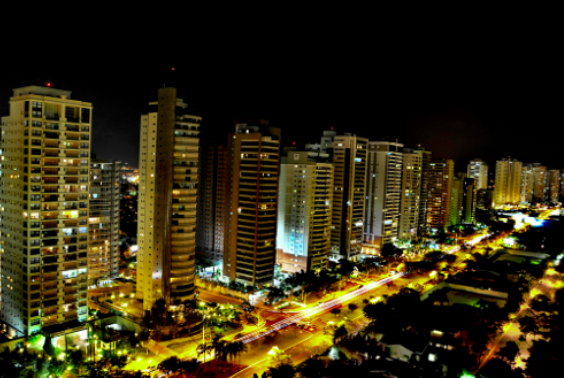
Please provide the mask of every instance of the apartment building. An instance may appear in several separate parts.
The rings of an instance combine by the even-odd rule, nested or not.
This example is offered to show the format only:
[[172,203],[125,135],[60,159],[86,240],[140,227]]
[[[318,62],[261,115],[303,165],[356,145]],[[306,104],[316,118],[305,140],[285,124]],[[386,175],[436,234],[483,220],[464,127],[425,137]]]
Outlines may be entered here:
[[196,230],[196,216],[198,181],[199,129],[202,118],[189,113],[187,104],[177,97],[177,88],[159,88],[157,101],[149,103],[149,113],[141,116],[140,137],[138,220],[137,286],[136,288],[137,298],[143,300],[143,309],[150,309],[156,300],[163,298],[168,305],[194,297]]
[[88,235],[89,200],[90,143],[92,119],[92,103],[72,99],[70,91],[38,86],[30,86],[14,89],[10,102],[10,115],[2,118],[2,132],[0,144],[0,175],[2,180],[0,190],[1,215],[0,219],[2,308],[0,317],[18,336],[30,335],[52,326],[73,328],[87,319]]

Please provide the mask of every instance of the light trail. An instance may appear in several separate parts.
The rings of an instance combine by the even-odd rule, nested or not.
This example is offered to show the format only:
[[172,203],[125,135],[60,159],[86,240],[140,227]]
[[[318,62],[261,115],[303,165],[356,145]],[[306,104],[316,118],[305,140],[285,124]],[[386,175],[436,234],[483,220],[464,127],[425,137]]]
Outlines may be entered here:
[[298,323],[306,318],[317,315],[322,312],[329,310],[339,305],[360,295],[362,295],[376,288],[386,284],[398,278],[402,277],[406,274],[404,271],[378,281],[372,282],[339,297],[328,301],[310,309],[306,309],[297,314],[266,327],[248,334],[234,341],[241,342],[245,344],[249,343],[265,336],[273,332],[284,328],[294,323]]
[[[474,246],[479,243],[485,238],[491,236],[491,234],[486,234],[477,237],[467,242],[469,244],[473,246]],[[447,253],[451,254],[459,251],[460,250],[460,246],[457,245],[448,250]]]

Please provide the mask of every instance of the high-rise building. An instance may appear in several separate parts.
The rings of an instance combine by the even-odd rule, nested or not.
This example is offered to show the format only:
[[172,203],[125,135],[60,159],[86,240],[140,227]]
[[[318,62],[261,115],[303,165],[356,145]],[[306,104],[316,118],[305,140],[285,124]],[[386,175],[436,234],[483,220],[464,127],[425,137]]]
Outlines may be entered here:
[[403,168],[401,198],[400,213],[399,239],[404,241],[413,240],[418,234],[421,189],[422,181],[422,168],[424,153],[420,150],[403,149]]
[[481,189],[477,191],[477,203],[476,208],[483,211],[486,211],[491,209],[493,204],[493,197],[494,189]]
[[224,277],[253,285],[260,286],[271,282],[274,274],[276,234],[277,198],[278,188],[281,132],[279,128],[269,127],[268,121],[259,120],[236,125],[235,133],[229,135],[227,151],[228,162],[226,166],[229,177],[226,183],[226,197],[224,249]]
[[280,171],[277,237],[277,261],[282,272],[290,273],[325,268],[329,257],[330,247],[331,221],[333,186],[333,165],[328,162],[309,161],[307,151],[289,151],[287,157],[283,157]]
[[458,176],[453,179],[451,191],[451,207],[449,217],[449,225],[468,224],[474,224],[476,208],[477,206],[477,191],[475,185],[476,180],[472,178],[467,178],[465,174],[460,173]]
[[88,265],[88,278],[91,284],[101,283],[119,277],[119,243],[120,221],[120,163],[115,161],[91,159],[90,180],[89,228]]
[[209,146],[201,150],[200,167],[200,173],[198,197],[197,220],[197,231],[196,238],[198,250],[213,260],[223,262],[223,257],[225,202],[225,182],[226,176],[225,167],[226,151],[224,146]]
[[548,173],[547,185],[548,187],[548,200],[553,203],[559,202],[560,179],[560,174],[561,176],[560,170],[549,170]]
[[454,174],[454,162],[449,159],[437,159],[432,160],[429,165],[429,169],[427,189],[427,227],[433,229],[443,229],[447,226],[451,204],[451,191]]
[[370,141],[368,145],[364,226],[363,243],[368,246],[380,246],[398,241],[399,231],[399,224],[402,187],[403,154],[402,152],[403,144],[395,142],[378,141],[376,142]]
[[90,147],[92,116],[92,104],[72,99],[71,92],[48,87],[31,86],[15,89],[10,101],[10,115],[2,118],[2,137],[0,143],[0,174],[2,181],[0,191],[1,215],[0,219],[2,308],[0,317],[18,336],[34,334],[52,325],[59,327],[75,327],[87,319],[88,238]]
[[543,166],[536,162],[533,166],[534,179],[533,192],[533,201],[536,203],[541,203],[546,200],[547,184],[547,167]]
[[501,160],[496,161],[495,182],[493,205],[494,208],[500,208],[506,206],[517,206],[520,200],[521,186],[522,163],[514,159],[508,158],[504,158]]
[[331,240],[331,258],[335,260],[342,258],[355,261],[359,258],[362,252],[362,247],[365,199],[368,139],[348,134],[334,136],[332,149],[334,170],[334,182]]
[[198,154],[200,117],[188,114],[187,104],[177,97],[177,90],[173,88],[159,88],[158,93],[158,100],[149,104],[149,113],[141,116],[139,174],[137,280],[137,298],[143,300],[143,309],[150,309],[155,301],[162,298],[169,305],[175,301],[193,298],[194,290],[197,191],[198,183]]
[[431,151],[426,150],[420,147],[413,150],[421,154],[421,183],[419,201],[419,211],[418,222],[419,224],[417,232],[420,234],[422,233],[426,233],[427,229],[427,211],[428,191],[429,173],[431,158]]
[[478,158],[470,161],[467,167],[467,177],[470,178],[475,179],[477,184],[477,189],[487,189],[488,183],[488,167],[487,163]]
[[532,164],[526,164],[522,166],[521,180],[520,189],[520,203],[525,204],[533,204],[534,178],[534,172]]

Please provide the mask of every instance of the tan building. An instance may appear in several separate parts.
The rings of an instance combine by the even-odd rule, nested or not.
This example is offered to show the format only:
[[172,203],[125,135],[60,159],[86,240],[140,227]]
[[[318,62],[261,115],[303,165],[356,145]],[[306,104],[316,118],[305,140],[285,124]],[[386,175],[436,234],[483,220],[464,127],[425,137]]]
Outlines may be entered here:
[[235,280],[249,284],[259,286],[269,283],[273,280],[275,259],[277,202],[281,134],[280,129],[269,126],[267,121],[260,120],[251,122],[237,124],[235,132],[229,135],[227,151],[228,161],[227,166],[228,180],[226,184],[226,195],[224,249],[224,277],[231,281]]
[[0,190],[1,216],[0,225],[1,253],[2,320],[20,335],[31,335],[51,325],[74,327],[87,320],[88,241],[90,146],[92,115],[92,104],[72,99],[70,91],[36,86],[15,89],[10,102],[10,115],[2,118],[2,138],[0,144],[0,175],[3,183]]
[[195,249],[196,237],[196,209],[197,201],[199,130],[201,118],[187,113],[187,105],[177,95],[176,88],[160,88],[158,92],[158,101],[149,103],[149,113],[141,116],[139,174],[137,280],[137,298],[143,300],[143,309],[150,309],[157,299],[164,298],[169,305],[177,301],[193,298],[194,292]]
[[119,243],[120,221],[120,163],[112,160],[98,160],[92,159],[90,174],[90,196],[88,264],[88,276],[90,284],[99,284],[119,277]]
[[290,151],[282,160],[279,184],[279,191],[277,237],[277,262],[282,272],[291,273],[325,268],[329,257],[330,247],[331,220],[333,185],[333,168],[332,163],[309,161],[307,151]]
[[492,206],[495,208],[500,208],[506,206],[517,206],[519,203],[521,195],[521,176],[523,167],[522,163],[514,159],[506,158],[496,161],[495,183],[493,203]]
[[434,159],[430,162],[429,169],[427,195],[427,227],[434,229],[443,229],[447,226],[448,222],[451,205],[451,195],[452,181],[454,177],[454,162],[449,159]]

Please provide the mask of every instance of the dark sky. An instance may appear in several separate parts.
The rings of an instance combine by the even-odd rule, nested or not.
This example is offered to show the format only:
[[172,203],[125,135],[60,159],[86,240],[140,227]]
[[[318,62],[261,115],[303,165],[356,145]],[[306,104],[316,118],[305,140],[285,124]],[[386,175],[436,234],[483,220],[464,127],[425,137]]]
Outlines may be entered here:
[[370,25],[358,27],[349,19],[347,28],[332,21],[317,25],[284,23],[284,28],[265,28],[263,24],[247,26],[242,32],[234,25],[218,31],[212,25],[191,28],[189,23],[171,33],[177,37],[160,41],[149,33],[118,34],[115,38],[99,37],[96,33],[59,44],[32,54],[20,44],[12,43],[2,51],[17,59],[2,60],[0,74],[0,112],[6,116],[12,88],[51,81],[54,87],[72,90],[74,99],[92,102],[94,107],[93,150],[99,158],[111,158],[138,164],[139,116],[146,112],[148,102],[156,100],[158,87],[175,86],[194,114],[203,116],[201,143],[225,142],[234,117],[262,117],[281,127],[284,144],[319,141],[322,130],[332,127],[339,132],[352,132],[372,140],[397,138],[407,146],[421,144],[438,156],[455,159],[457,171],[464,171],[469,158],[481,157],[491,163],[508,155],[527,163],[538,162],[554,168],[564,168],[562,149],[562,63],[559,48],[547,35],[514,28],[491,34],[476,24],[461,32],[438,28],[432,32],[425,31],[427,26],[384,29]]

